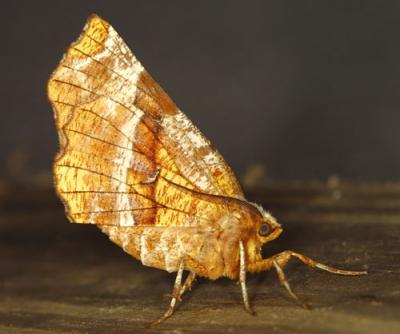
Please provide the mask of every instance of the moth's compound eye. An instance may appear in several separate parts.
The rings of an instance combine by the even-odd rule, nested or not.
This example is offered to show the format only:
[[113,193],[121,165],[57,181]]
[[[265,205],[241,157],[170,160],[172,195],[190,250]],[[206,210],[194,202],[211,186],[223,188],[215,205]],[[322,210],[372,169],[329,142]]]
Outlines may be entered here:
[[259,227],[259,231],[258,232],[260,236],[267,236],[269,234],[270,230],[270,228],[268,224],[263,224]]

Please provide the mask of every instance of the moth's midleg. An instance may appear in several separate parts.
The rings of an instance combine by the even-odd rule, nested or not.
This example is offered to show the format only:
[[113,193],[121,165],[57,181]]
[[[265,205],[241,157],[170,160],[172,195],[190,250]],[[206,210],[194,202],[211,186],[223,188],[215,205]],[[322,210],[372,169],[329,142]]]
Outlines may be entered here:
[[194,281],[196,277],[196,274],[192,272],[190,272],[185,281],[179,293],[179,298],[182,297],[182,296],[185,292],[186,291],[191,289],[192,284]]
[[255,313],[254,312],[251,307],[249,302],[246,283],[246,271],[247,273],[246,260],[245,253],[243,243],[242,241],[239,242],[240,258],[240,267],[239,280],[240,282],[243,299],[244,305],[247,312],[253,315]]

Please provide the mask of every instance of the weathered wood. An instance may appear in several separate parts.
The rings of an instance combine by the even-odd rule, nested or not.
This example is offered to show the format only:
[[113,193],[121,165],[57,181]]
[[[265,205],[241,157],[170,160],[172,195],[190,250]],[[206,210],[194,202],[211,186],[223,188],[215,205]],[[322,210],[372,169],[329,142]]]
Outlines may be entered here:
[[[347,269],[369,269],[369,275],[360,277],[342,277],[308,268],[294,260],[285,270],[294,291],[315,307],[312,311],[304,310],[294,303],[279,284],[275,272],[269,272],[248,276],[249,297],[257,314],[253,317],[244,311],[239,285],[224,279],[213,282],[201,279],[196,283],[173,317],[149,332],[174,331],[178,332],[255,333],[400,333],[400,184],[358,183],[282,183],[271,183],[267,189],[253,190],[248,197],[264,205],[284,224],[284,234],[266,247],[265,256],[286,249],[293,249],[328,264]],[[145,267],[124,253],[94,226],[68,224],[62,208],[50,190],[42,190],[42,197],[21,190],[2,197],[3,210],[0,214],[0,262],[1,266],[0,333],[131,333],[142,332],[147,324],[162,314],[169,302],[163,295],[171,292],[174,276],[162,271]]]

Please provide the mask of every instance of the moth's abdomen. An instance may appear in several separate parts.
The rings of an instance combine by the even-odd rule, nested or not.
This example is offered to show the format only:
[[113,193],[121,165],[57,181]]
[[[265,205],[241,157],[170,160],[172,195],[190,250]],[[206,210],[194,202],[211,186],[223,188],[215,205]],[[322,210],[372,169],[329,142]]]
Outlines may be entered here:
[[225,244],[221,238],[219,232],[210,230],[206,230],[196,227],[153,227],[137,226],[131,227],[109,226],[101,226],[102,231],[109,235],[110,239],[124,249],[124,251],[141,261],[144,265],[161,269],[171,272],[176,272],[182,260],[184,261],[185,269],[194,272],[198,275],[212,279],[215,279],[224,275],[227,263],[224,260],[230,251],[226,249]]

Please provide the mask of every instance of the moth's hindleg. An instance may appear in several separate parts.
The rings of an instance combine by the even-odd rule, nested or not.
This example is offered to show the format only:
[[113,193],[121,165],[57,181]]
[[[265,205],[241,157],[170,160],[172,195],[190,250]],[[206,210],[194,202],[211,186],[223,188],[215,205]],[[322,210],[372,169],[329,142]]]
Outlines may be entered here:
[[185,284],[183,286],[181,285],[183,272],[184,268],[184,263],[185,262],[181,261],[177,274],[175,281],[173,290],[170,305],[166,312],[159,318],[151,323],[150,327],[157,325],[168,318],[172,315],[175,309],[177,301],[184,292]]
[[253,315],[254,315],[254,312],[251,307],[249,302],[246,283],[246,273],[247,271],[245,253],[243,243],[241,240],[239,245],[240,249],[240,268],[239,279],[241,287],[242,295],[245,308],[247,312]]

